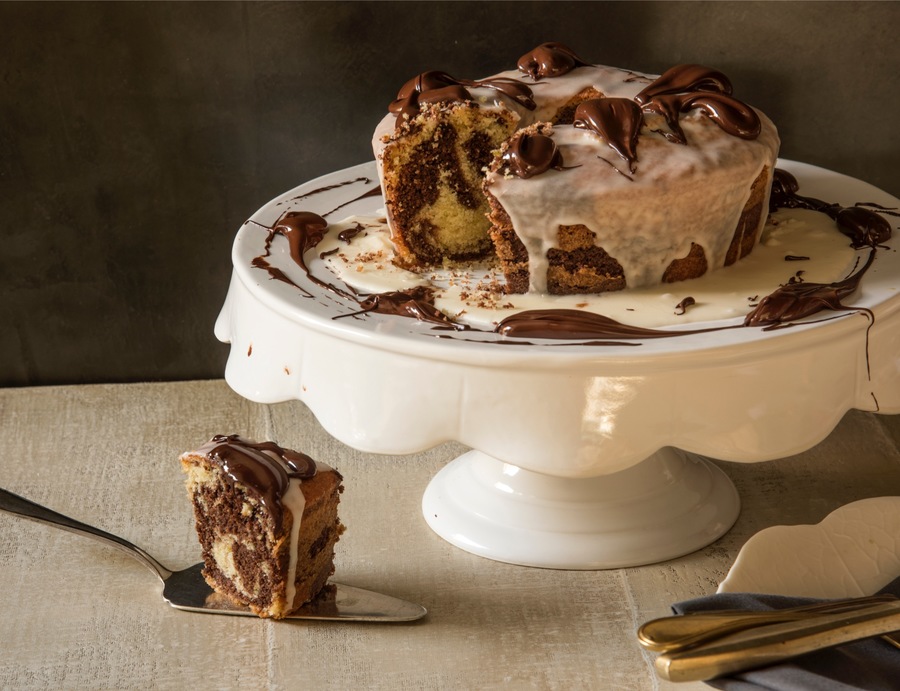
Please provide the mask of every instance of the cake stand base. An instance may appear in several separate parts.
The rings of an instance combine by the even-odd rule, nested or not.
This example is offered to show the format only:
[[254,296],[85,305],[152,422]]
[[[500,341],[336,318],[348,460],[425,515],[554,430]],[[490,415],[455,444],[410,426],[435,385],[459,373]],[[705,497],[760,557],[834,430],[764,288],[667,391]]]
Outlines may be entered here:
[[425,492],[422,504],[425,520],[437,534],[455,546],[476,555],[503,562],[533,567],[586,570],[630,567],[675,558],[707,546],[731,529],[741,508],[738,493],[729,479],[720,469],[707,460],[668,446],[631,468],[605,476],[586,478],[555,477],[529,471],[473,450],[452,461],[434,477]]

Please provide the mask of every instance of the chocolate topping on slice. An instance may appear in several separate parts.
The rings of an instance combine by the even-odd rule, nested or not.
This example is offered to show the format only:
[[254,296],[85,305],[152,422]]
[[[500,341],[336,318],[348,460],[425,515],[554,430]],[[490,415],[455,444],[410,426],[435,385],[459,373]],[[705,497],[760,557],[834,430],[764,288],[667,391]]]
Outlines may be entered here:
[[260,500],[273,514],[279,522],[283,507],[281,501],[288,489],[290,479],[310,479],[317,473],[316,462],[308,456],[299,452],[283,448],[272,442],[254,442],[237,435],[217,435],[200,449],[211,462],[221,465],[225,475],[230,481],[239,483],[251,489],[258,495]]

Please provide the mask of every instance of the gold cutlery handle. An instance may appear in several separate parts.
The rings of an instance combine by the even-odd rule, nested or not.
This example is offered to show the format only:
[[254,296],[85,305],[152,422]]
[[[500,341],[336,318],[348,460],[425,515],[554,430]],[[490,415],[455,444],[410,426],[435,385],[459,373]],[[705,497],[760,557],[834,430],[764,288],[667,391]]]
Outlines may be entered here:
[[857,611],[815,616],[811,619],[764,626],[727,636],[719,640],[681,652],[658,655],[655,664],[658,675],[664,679],[676,682],[706,680],[777,663],[817,650],[883,634],[900,629],[900,601],[865,607]]
[[831,600],[772,610],[715,610],[691,612],[684,614],[659,618],[647,622],[638,629],[637,636],[640,644],[647,649],[656,652],[674,653],[740,631],[761,626],[807,618],[814,614],[836,613],[860,608],[872,604],[896,601],[896,596],[886,594],[838,600]]

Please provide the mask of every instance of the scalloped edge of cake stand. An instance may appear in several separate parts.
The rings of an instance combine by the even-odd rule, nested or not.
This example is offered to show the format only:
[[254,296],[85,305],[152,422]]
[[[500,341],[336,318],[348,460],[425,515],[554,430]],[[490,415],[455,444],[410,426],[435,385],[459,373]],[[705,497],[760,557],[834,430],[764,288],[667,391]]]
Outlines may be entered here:
[[423,516],[431,529],[450,544],[481,557],[521,566],[573,570],[596,570],[631,567],[673,559],[706,547],[730,530],[740,513],[740,497],[729,477],[711,461],[668,446],[633,467],[612,474],[588,478],[564,478],[528,471],[473,449],[443,467],[428,484],[422,500]]

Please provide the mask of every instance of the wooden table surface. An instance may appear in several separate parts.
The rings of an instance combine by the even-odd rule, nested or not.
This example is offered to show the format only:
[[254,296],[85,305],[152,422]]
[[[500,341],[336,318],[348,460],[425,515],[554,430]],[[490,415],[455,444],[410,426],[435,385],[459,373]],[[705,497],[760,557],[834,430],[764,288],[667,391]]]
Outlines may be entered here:
[[271,621],[180,612],[165,605],[157,578],[136,561],[97,542],[5,514],[0,514],[0,688],[80,688],[537,689],[695,689],[705,684],[670,685],[655,678],[651,660],[636,644],[635,629],[644,621],[668,613],[672,602],[712,593],[748,537],[770,525],[816,523],[842,504],[868,497],[900,494],[900,417],[851,411],[826,439],[806,453],[776,461],[753,464],[720,463],[741,493],[743,509],[736,525],[723,539],[696,553],[657,565],[593,572],[559,571],[510,566],[473,556],[444,543],[426,526],[419,506],[425,486],[438,469],[465,449],[451,443],[414,456],[394,457],[360,453],[330,438],[302,403],[258,405],[238,397],[221,381],[0,389],[0,486],[133,541],[173,569],[199,561],[199,549],[177,456],[219,433],[239,433],[296,447],[339,468],[346,478],[341,513],[348,529],[338,546],[335,580],[388,593],[426,605],[430,614],[419,623],[391,625]]

